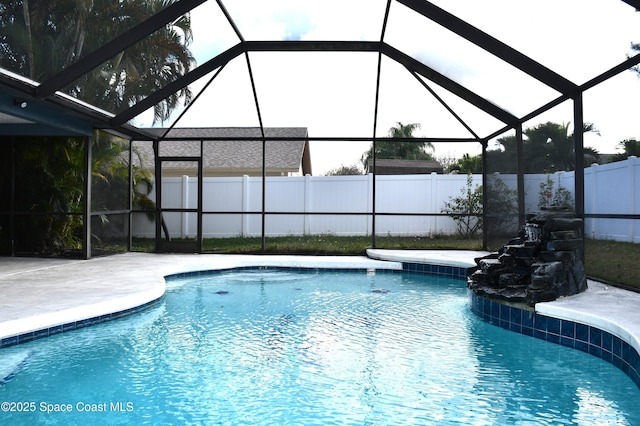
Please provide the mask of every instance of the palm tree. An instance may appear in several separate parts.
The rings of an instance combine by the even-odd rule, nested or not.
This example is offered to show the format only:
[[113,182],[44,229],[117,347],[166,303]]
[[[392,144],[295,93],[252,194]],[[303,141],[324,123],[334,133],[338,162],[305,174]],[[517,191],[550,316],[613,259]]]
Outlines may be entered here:
[[[551,122],[549,122],[527,129],[523,132],[527,137],[527,143],[525,146],[525,162],[528,174],[543,171],[550,172],[575,170],[576,165],[575,160],[574,139],[574,134],[569,132],[569,123],[560,124]],[[584,148],[584,162],[586,166],[598,161],[599,157],[598,152],[591,148]],[[599,135],[599,132],[593,123],[583,123],[582,133],[593,132]]]
[[[38,81],[43,81],[127,30],[142,22],[177,0],[142,0],[132,1],[92,0],[65,0],[41,1],[21,0],[0,4],[0,66]],[[196,63],[188,47],[192,39],[190,15],[186,14],[171,24],[163,27],[135,45],[111,58],[92,71],[64,89],[67,93],[93,105],[114,113],[122,111],[154,91],[164,87],[191,70]],[[155,121],[167,119],[181,100],[189,102],[193,93],[186,87],[172,95],[154,107]]]
[[[378,159],[395,159],[418,160],[430,160],[434,158],[426,150],[433,150],[433,145],[429,142],[393,141],[383,141],[372,144],[371,149],[364,153],[361,159],[363,165],[366,171],[372,156],[373,148],[375,145],[375,157]],[[410,123],[406,125],[397,121],[397,125],[389,129],[388,136],[391,138],[405,139],[414,137],[414,132],[421,127],[419,123]]]
[[22,138],[14,147],[15,165],[15,181],[14,202],[16,211],[32,213],[17,218],[15,226],[16,244],[15,251],[45,254],[53,254],[68,248],[78,248],[82,241],[82,222],[83,178],[82,174],[83,152],[81,139],[54,137],[56,138]]
[[517,173],[517,140],[515,135],[510,135],[497,139],[497,142],[502,149],[486,150],[486,156],[488,168],[487,173],[499,172],[502,173]]
[[[566,171],[575,170],[574,134],[569,132],[569,123],[560,124],[551,122],[547,122],[524,130],[523,133],[526,137],[523,142],[523,156],[525,173],[550,173],[558,171]],[[502,146],[502,150],[491,150],[487,151],[488,172],[515,173],[517,169],[517,152],[516,137],[511,135],[498,139],[498,143]],[[595,149],[586,147],[584,151],[584,166],[588,166],[599,161],[599,154]],[[600,134],[593,123],[584,123],[582,133],[592,132]]]
[[[61,0],[41,1],[18,0],[11,2],[0,2],[0,67],[41,82],[46,80],[177,0]],[[15,226],[20,236],[20,250],[44,253],[52,253],[69,248],[77,248],[82,242],[82,220],[84,141],[72,138],[32,138],[17,143],[16,183],[22,186],[17,192],[16,208],[21,211],[34,212]],[[192,39],[190,18],[187,14],[113,57],[62,90],[82,100],[112,112],[121,111],[190,71],[195,62],[188,47]],[[122,153],[129,145],[98,134],[94,138],[92,172],[94,193],[92,211],[123,210],[128,208],[129,169]],[[147,196],[151,186],[150,176],[144,174],[142,170],[133,168],[134,187],[133,202],[135,206],[149,212],[153,203]],[[187,87],[155,106],[155,120],[165,120],[181,100],[190,101],[191,93]]]
[[[196,63],[188,47],[192,39],[190,15],[185,15],[170,25],[162,28],[143,40],[112,58],[72,87],[70,93],[92,104],[113,112],[120,112],[133,104],[174,81],[191,70]],[[169,118],[171,112],[181,101],[190,102],[193,94],[187,87],[168,97],[154,107],[154,117],[156,122]],[[138,24],[175,0],[147,0],[138,4],[134,2],[128,25]],[[105,0],[99,0],[110,7],[111,14],[115,17],[123,16],[122,3]],[[107,41],[98,39],[99,45]]]

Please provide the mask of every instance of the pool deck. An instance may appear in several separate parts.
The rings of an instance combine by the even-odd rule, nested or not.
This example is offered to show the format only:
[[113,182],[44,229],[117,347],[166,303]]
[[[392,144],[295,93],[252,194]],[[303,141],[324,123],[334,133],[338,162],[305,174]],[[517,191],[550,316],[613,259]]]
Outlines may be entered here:
[[[175,273],[253,266],[277,266],[323,268],[370,268],[400,270],[403,262],[446,266],[471,267],[475,265],[474,259],[487,252],[447,250],[438,251],[388,250],[368,250],[368,257],[354,256],[335,257],[309,256],[189,255],[167,254],[127,253],[87,260],[41,259],[0,257],[0,340],[61,325],[135,308],[163,297],[166,289],[164,277]],[[552,302],[540,303],[535,306],[536,313],[594,326],[618,336],[629,343],[640,353],[640,294],[590,281],[588,290],[578,295],[562,298]]]

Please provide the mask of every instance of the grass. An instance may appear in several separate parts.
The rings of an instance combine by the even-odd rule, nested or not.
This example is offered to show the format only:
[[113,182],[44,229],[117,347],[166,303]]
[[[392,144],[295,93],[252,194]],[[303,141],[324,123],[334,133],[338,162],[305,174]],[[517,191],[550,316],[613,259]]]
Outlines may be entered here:
[[[372,237],[344,237],[329,235],[313,235],[307,236],[269,237],[265,239],[265,252],[262,251],[262,238],[242,237],[210,239],[203,239],[203,251],[207,253],[248,254],[262,254],[315,255],[366,255],[366,250],[372,246]],[[383,249],[457,249],[480,250],[482,246],[481,240],[458,239],[450,237],[392,237],[385,236],[376,238],[376,247]],[[149,252],[154,251],[154,242],[150,239],[133,239],[133,250]]]
[[[316,235],[314,236],[276,237],[265,238],[265,253],[273,254],[322,255],[365,255],[367,249],[372,246],[372,237],[344,237],[329,235]],[[481,240],[464,240],[448,238],[408,237],[376,237],[376,248],[393,249],[465,249],[476,250],[481,248]],[[204,252],[223,253],[243,253],[248,254],[261,253],[262,242],[261,238],[227,238],[223,239],[206,239],[203,244]]]
[[587,276],[616,285],[633,289],[640,289],[640,244],[601,240],[586,239],[585,244],[585,261]]
[[[589,277],[626,288],[640,290],[640,244],[588,239],[585,242],[585,258],[586,272]],[[298,237],[270,237],[265,240],[265,254],[313,255],[366,255],[366,249],[371,247],[372,243],[371,237],[342,237],[330,235],[317,235]],[[449,249],[480,250],[482,246],[481,241],[443,237],[430,238],[422,237],[385,237],[376,237],[376,248],[387,249],[421,249],[442,250]],[[203,243],[204,252],[212,253],[257,254],[262,253],[262,238],[239,238],[205,239]],[[153,251],[153,240],[148,240],[134,241],[134,251]]]

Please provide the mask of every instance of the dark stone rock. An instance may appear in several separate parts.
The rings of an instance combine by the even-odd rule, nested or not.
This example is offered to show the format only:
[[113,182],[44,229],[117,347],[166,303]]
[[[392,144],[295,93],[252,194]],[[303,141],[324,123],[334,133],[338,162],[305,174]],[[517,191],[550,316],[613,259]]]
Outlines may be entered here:
[[498,258],[498,259],[502,265],[510,266],[514,264],[515,260],[513,256],[507,252],[503,252]]
[[546,232],[566,231],[571,230],[580,233],[582,228],[582,220],[575,218],[566,218],[550,217],[545,223],[544,228]]
[[481,270],[485,271],[489,271],[493,269],[500,268],[503,266],[499,259],[499,258],[490,258],[486,259],[481,259],[478,264],[479,265]]
[[572,239],[570,240],[552,240],[548,241],[546,249],[549,251],[567,251],[571,250],[574,251],[581,250],[584,244],[582,239]]
[[500,286],[517,286],[526,285],[527,275],[525,274],[521,274],[513,272],[504,273],[499,276],[498,282]]
[[555,300],[558,297],[555,291],[551,289],[543,289],[541,290],[528,290],[526,296],[526,301],[531,307],[537,303],[542,302],[547,302]]
[[576,230],[569,230],[565,231],[554,231],[550,232],[550,239],[553,240],[564,240],[579,239],[580,235],[578,231]]
[[527,217],[527,222],[517,237],[512,239],[497,252],[484,257],[475,259],[477,267],[468,279],[468,287],[479,295],[509,302],[525,302],[532,306],[536,303],[554,300],[558,297],[571,295],[584,291],[587,287],[583,261],[584,243],[582,234],[583,224],[581,219],[577,219],[567,209],[547,209]]
[[569,263],[574,262],[576,257],[574,252],[570,251],[541,251],[537,257],[537,262],[549,262],[558,261],[564,263]]

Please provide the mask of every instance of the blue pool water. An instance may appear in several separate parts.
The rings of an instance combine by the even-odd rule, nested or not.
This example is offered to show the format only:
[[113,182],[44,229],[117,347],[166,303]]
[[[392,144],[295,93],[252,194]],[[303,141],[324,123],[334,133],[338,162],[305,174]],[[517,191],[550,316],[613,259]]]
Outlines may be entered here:
[[640,425],[640,392],[631,379],[611,364],[582,352],[508,331],[484,322],[470,312],[463,280],[407,273],[358,273],[266,270],[229,272],[170,280],[163,305],[133,316],[0,350],[1,424],[153,424],[294,425],[527,424]]

